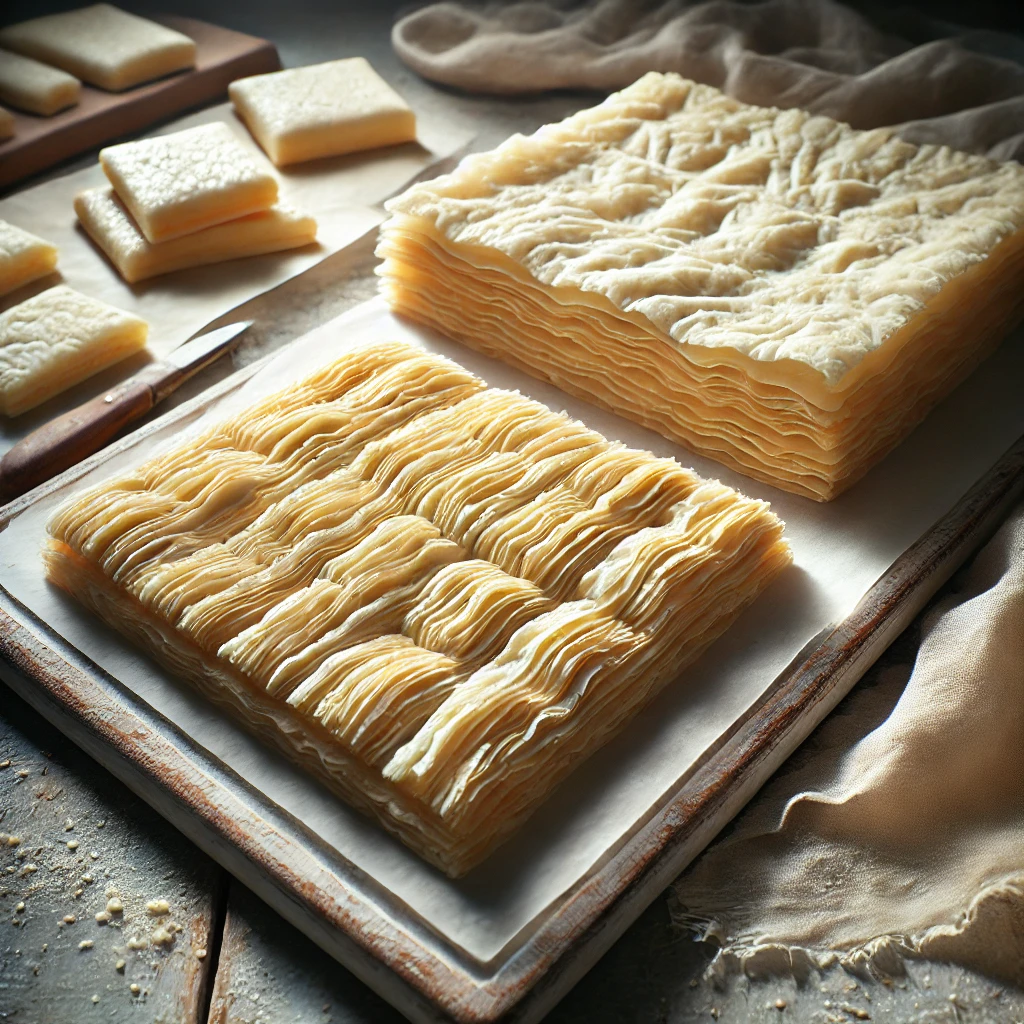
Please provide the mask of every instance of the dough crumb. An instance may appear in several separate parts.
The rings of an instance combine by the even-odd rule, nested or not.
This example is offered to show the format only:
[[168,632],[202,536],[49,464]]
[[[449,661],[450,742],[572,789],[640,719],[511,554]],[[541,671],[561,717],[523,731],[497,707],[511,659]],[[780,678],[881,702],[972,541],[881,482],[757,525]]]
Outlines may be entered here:
[[72,924],[76,922],[76,918],[73,914],[68,914],[63,917],[63,922],[67,924]]
[[158,927],[151,933],[151,940],[154,945],[165,945],[170,944],[173,940],[173,933],[168,928],[162,927]]
[[108,923],[111,919],[111,915],[108,911],[104,910],[95,914],[95,919],[98,924],[103,925]]
[[123,904],[121,900],[118,896],[114,895],[109,898],[106,905],[106,911],[110,914],[119,914],[123,912]]
[[93,948],[93,940],[85,939],[80,942],[78,948],[81,950],[85,950]]
[[70,840],[66,843],[68,850],[74,850],[78,848],[79,844],[77,840]]
[[123,972],[126,966],[126,961],[120,958],[115,964],[115,970],[119,972]]
[[200,948],[195,950],[195,955],[197,959],[202,960],[206,958],[207,952],[205,948]]
[[162,916],[170,913],[170,906],[167,900],[163,899],[148,901],[146,905],[147,912],[152,916]]
[[129,987],[130,990],[133,995],[139,995],[141,991],[140,986],[136,983],[132,982]]

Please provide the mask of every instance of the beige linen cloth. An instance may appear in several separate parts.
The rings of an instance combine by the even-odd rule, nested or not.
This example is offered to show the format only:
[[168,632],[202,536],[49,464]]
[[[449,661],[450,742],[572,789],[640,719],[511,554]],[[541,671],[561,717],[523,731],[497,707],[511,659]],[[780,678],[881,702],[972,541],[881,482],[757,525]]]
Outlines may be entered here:
[[[799,973],[837,959],[870,970],[897,971],[905,953],[957,960],[1024,986],[1024,505],[962,576],[952,595],[926,618],[916,663],[873,673],[809,741],[728,834],[676,883],[675,900],[678,919],[723,944],[715,969]],[[832,0],[769,0],[760,4],[604,1],[577,6],[538,2],[487,7],[434,4],[400,20],[392,39],[398,55],[424,77],[469,90],[506,93],[573,87],[613,90],[651,70],[676,71],[751,103],[811,109],[865,128],[892,124],[910,141],[944,143],[1001,159],[1024,158],[1024,41],[988,32],[963,33],[926,19],[903,23],[904,35],[883,31]]]
[[1024,40],[988,31],[965,32],[910,14],[889,32],[880,31],[859,14],[831,0],[767,0],[761,3],[606,0],[581,6],[548,0],[488,6],[437,3],[409,14],[395,24],[391,39],[398,56],[423,77],[473,92],[522,93],[558,88],[586,88],[611,91],[628,85],[648,71],[677,71],[752,104],[805,108],[865,128],[898,124],[902,136],[915,143],[938,142],[1004,159],[1024,158]]

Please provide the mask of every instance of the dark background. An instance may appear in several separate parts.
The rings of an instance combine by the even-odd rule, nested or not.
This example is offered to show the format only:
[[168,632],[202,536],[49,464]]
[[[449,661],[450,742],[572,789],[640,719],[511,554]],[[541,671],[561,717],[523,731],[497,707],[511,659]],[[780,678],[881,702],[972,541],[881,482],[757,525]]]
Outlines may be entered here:
[[[860,11],[881,27],[903,34],[906,12],[975,29],[992,29],[1020,33],[1024,32],[1024,0],[919,0],[894,4],[852,0],[845,5]],[[318,15],[332,15],[346,7],[346,18],[379,20],[382,10],[391,10],[395,16],[426,5],[395,0],[358,0],[346,3],[342,0],[248,0],[238,3],[213,5],[222,21],[241,31],[266,35],[269,26],[277,23],[285,27],[300,19],[316,20]],[[207,0],[144,0],[144,2],[119,2],[118,7],[142,14],[170,13],[211,20],[211,3]],[[0,24],[6,24],[47,13],[84,6],[82,0],[8,0],[0,13]],[[636,7],[639,15],[662,0],[637,0]],[[922,42],[927,39],[915,33],[912,42]],[[231,18],[223,16],[230,6]],[[936,34],[943,34],[938,26]]]

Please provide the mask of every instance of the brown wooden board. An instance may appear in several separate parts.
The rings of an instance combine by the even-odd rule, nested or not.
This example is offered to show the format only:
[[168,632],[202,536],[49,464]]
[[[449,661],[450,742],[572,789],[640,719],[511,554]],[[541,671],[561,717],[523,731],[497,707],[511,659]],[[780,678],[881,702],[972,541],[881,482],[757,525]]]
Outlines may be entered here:
[[0,189],[9,186],[72,157],[120,137],[130,135],[181,112],[225,97],[229,83],[241,77],[279,70],[280,58],[272,42],[193,19],[165,16],[154,19],[191,37],[197,44],[196,68],[118,94],[83,85],[79,104],[49,118],[14,111],[14,136],[0,144]]
[[[470,957],[431,928],[403,902],[134,693],[130,686],[108,675],[0,587],[0,677],[281,914],[414,1021],[537,1021],[579,979],[679,871],[688,864],[827,714],[951,574],[986,539],[1024,489],[1024,441],[1023,437],[870,587],[847,618],[818,634],[699,764],[670,791],[617,849],[548,907],[523,942],[485,962]],[[124,456],[150,435],[183,428],[208,404],[229,393],[256,371],[252,366],[0,511],[0,532],[40,500],[112,458]]]

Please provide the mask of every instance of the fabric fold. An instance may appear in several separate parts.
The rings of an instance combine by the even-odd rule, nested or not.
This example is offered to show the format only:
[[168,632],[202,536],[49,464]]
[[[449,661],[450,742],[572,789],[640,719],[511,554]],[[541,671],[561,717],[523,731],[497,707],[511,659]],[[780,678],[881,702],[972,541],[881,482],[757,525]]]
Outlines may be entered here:
[[774,780],[729,836],[710,848],[674,889],[678,919],[723,944],[716,970],[796,970],[807,961],[824,966],[838,957],[845,965],[892,974],[906,953],[962,962],[1017,984],[1024,983],[1024,656],[1024,507],[1020,507],[961,577],[950,594],[923,619],[921,644],[914,666],[891,664],[873,675],[815,734],[790,768]]
[[557,89],[617,90],[651,71],[674,72],[721,89],[741,101],[763,106],[800,107],[865,129],[898,125],[908,141],[946,144],[1004,160],[1024,157],[1024,77],[1019,39],[995,32],[969,31],[903,12],[893,21],[902,34],[889,33],[835,0],[766,0],[762,3],[608,0],[580,6],[551,0],[471,8],[448,2],[434,4],[407,15],[395,24],[391,40],[398,56],[423,77],[472,92],[511,94]]

